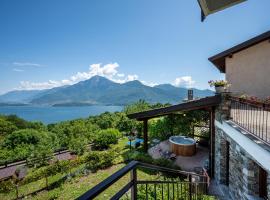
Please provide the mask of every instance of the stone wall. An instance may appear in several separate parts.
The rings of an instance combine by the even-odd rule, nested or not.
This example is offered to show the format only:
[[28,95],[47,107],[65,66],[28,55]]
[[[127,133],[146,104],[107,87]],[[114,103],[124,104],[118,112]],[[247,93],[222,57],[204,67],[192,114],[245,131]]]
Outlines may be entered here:
[[[230,137],[221,129],[216,126],[215,135],[215,178],[219,183],[224,184],[226,183],[226,171],[227,159],[228,159],[226,155],[227,149],[226,143],[229,142],[229,192],[232,199],[245,200],[258,199],[259,193],[259,173],[260,167],[250,155],[236,142]],[[221,124],[230,119],[230,93],[222,93],[221,96],[222,101],[216,108],[215,116],[217,121],[221,123]],[[270,199],[270,173],[268,170],[268,181],[267,179],[268,187],[268,199]]]
[[[226,184],[226,141],[230,142],[229,149],[229,192],[232,199],[245,200],[258,199],[259,193],[259,171],[260,167],[259,166],[250,155],[222,130],[216,127],[215,148],[215,178],[222,184]],[[270,176],[268,174],[268,196],[270,199],[270,194],[269,190],[270,188]]]

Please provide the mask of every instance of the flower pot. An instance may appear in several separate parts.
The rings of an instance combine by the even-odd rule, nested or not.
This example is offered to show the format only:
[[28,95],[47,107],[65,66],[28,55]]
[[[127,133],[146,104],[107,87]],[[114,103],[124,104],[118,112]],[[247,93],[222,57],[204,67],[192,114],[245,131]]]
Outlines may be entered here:
[[216,93],[224,93],[225,91],[225,87],[223,86],[217,86],[215,87]]

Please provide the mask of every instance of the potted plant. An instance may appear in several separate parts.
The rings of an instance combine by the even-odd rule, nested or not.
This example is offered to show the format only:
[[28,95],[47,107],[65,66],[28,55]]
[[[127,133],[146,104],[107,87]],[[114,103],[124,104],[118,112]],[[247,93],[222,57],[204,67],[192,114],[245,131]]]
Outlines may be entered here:
[[208,81],[208,82],[211,87],[215,87],[216,93],[220,93],[227,92],[228,87],[230,86],[226,80],[217,80],[213,81],[215,80],[212,80]]

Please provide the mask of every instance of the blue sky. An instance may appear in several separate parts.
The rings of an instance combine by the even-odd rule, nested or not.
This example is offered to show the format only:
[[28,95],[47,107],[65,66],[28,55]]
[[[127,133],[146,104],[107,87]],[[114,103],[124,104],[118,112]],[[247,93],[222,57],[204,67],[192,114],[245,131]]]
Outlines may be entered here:
[[228,9],[209,16],[202,24],[200,20],[200,11],[196,0],[75,0],[24,0],[1,0],[0,5],[0,93],[15,89],[38,89],[75,83],[96,74],[103,75],[115,81],[124,82],[129,80],[138,79],[150,85],[158,83],[170,83],[180,86],[193,86],[199,88],[208,88],[208,79],[220,79],[224,76],[206,59],[213,55],[270,29],[269,0],[251,0]]

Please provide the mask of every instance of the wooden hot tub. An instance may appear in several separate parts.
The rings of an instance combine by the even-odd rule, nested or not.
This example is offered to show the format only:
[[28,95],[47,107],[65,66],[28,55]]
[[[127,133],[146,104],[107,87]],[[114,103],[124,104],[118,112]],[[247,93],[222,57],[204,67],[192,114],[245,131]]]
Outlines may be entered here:
[[196,154],[196,141],[193,139],[188,137],[182,136],[171,136],[169,139],[171,150],[171,151],[177,155],[186,156],[192,156]]

